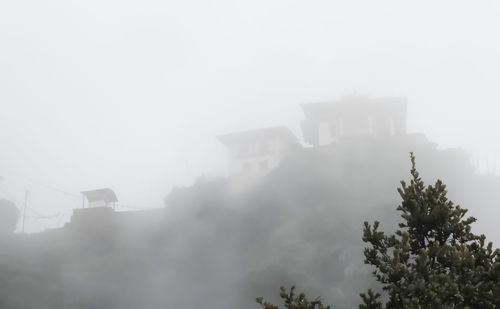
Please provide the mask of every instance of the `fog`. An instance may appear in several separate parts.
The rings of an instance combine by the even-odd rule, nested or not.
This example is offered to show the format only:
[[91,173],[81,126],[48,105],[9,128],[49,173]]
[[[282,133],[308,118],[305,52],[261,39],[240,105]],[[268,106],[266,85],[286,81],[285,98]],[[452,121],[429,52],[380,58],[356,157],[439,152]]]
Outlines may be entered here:
[[[298,103],[333,100],[353,92],[373,96],[403,95],[409,98],[409,130],[422,132],[441,146],[460,146],[471,152],[482,168],[492,171],[498,154],[499,127],[496,117],[500,96],[497,92],[500,43],[496,37],[498,5],[494,1],[473,5],[456,1],[427,4],[356,2],[347,3],[284,1],[246,2],[224,1],[203,2],[117,1],[78,1],[20,2],[6,1],[1,4],[1,130],[2,147],[1,158],[2,176],[16,185],[15,198],[22,200],[27,183],[24,176],[76,194],[82,190],[108,186],[114,189],[123,203],[143,207],[159,206],[166,192],[175,185],[189,183],[200,174],[224,172],[224,162],[215,136],[223,133],[272,125],[288,125],[298,136],[301,116]],[[37,204],[34,186],[32,207],[45,215],[67,211],[69,201],[57,202],[65,196],[54,195],[49,203]],[[30,222],[30,230],[39,230],[36,222]]]
[[[386,1],[121,1],[1,1],[0,9],[0,197],[13,201],[22,212],[26,202],[25,233],[34,233],[61,228],[69,222],[74,210],[82,205],[81,191],[109,187],[118,197],[117,212],[135,211],[187,204],[171,197],[179,190],[198,192],[198,179],[224,179],[229,174],[227,149],[216,137],[227,133],[286,125],[297,137],[301,145],[310,147],[303,139],[301,124],[305,116],[300,106],[305,103],[332,102],[347,96],[365,96],[369,98],[407,97],[407,133],[421,133],[440,150],[460,148],[470,156],[463,163],[470,177],[492,177],[487,187],[495,188],[500,167],[499,77],[500,67],[500,41],[498,37],[500,4],[494,1],[475,3],[464,1],[418,2]],[[466,181],[460,177],[451,195],[478,218],[477,231],[489,232],[488,237],[498,240],[495,220],[500,214],[494,201],[477,209],[464,203],[486,201],[479,193],[459,190],[486,180]],[[408,164],[388,167],[394,184],[380,194],[397,204],[396,180],[408,178]],[[429,170],[429,181],[441,176],[454,182],[450,169]],[[444,159],[434,159],[433,151],[422,150],[424,168]],[[197,247],[184,248],[186,239],[174,245],[178,259]],[[283,192],[277,191],[262,199],[286,205]],[[233,192],[229,201],[220,204],[247,205],[244,198]],[[407,152],[414,149],[398,148],[397,162],[408,162]],[[251,238],[252,228],[242,228],[243,239]],[[199,215],[197,208],[181,216]],[[21,219],[15,232],[22,233]],[[353,227],[361,236],[361,224]],[[261,269],[245,264],[244,269]]]

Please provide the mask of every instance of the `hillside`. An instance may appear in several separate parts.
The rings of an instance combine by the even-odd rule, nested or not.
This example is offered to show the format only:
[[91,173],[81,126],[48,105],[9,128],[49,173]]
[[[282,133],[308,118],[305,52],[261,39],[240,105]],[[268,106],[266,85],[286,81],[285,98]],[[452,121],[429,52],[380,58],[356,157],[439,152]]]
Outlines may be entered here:
[[347,139],[336,145],[295,150],[277,168],[262,178],[236,177],[206,180],[201,177],[193,186],[173,189],[165,199],[166,207],[158,210],[126,213],[89,209],[77,211],[71,223],[64,228],[31,235],[15,235],[1,239],[0,264],[0,308],[257,308],[253,298],[260,296],[273,300],[280,285],[297,284],[311,295],[321,295],[327,303],[335,303],[337,308],[354,308],[359,302],[359,292],[365,290],[372,282],[368,267],[363,266],[361,237],[362,221],[378,219],[390,223],[397,219],[394,210],[400,200],[396,191],[400,180],[408,178],[409,151],[415,152],[419,169],[427,182],[440,178],[448,185],[450,198],[470,210],[471,215],[478,217],[478,228],[486,232],[493,227],[493,219],[486,216],[488,208],[500,204],[499,178],[475,174],[466,154],[458,149],[440,150],[421,135],[407,135],[398,137]]

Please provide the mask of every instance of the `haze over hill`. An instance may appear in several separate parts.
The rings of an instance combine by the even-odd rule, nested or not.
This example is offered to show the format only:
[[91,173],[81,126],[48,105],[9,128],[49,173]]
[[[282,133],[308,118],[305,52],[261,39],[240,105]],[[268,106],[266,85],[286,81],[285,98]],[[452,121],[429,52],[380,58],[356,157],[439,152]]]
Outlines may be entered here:
[[385,1],[211,0],[207,1],[111,0],[0,1],[0,309],[57,309],[256,308],[255,297],[262,296],[275,303],[279,285],[297,284],[310,295],[319,295],[337,308],[356,308],[360,293],[375,284],[362,260],[362,221],[381,220],[387,229],[395,225],[399,181],[409,177],[409,152],[415,152],[420,173],[429,185],[438,178],[448,185],[448,197],[478,219],[473,229],[498,245],[500,135],[500,77],[499,1],[488,0],[476,3],[461,1],[417,2]]
[[[499,42],[497,37],[499,5],[495,0],[476,3],[449,1],[429,4],[394,1],[305,2],[301,1],[214,1],[162,2],[154,0],[138,1],[52,1],[3,1],[0,5],[0,82],[0,174],[4,179],[0,186],[2,197],[15,200],[18,206],[23,204],[25,189],[30,191],[30,217],[58,216],[54,219],[27,218],[26,229],[31,232],[50,227],[61,227],[80,204],[79,191],[104,187],[114,188],[122,204],[142,208],[159,207],[166,193],[174,186],[191,184],[198,175],[218,173],[224,170],[223,148],[215,138],[218,134],[284,124],[299,136],[303,116],[298,104],[334,100],[354,92],[371,96],[405,96],[409,98],[409,132],[422,132],[441,147],[459,146],[472,153],[483,171],[494,172],[499,151],[498,101]],[[49,189],[48,185],[71,194]]]
[[0,305],[11,308],[154,308],[162,307],[191,308],[255,308],[254,298],[260,294],[273,301],[278,285],[300,283],[302,288],[315,295],[320,295],[338,308],[353,308],[359,301],[358,293],[373,284],[361,258],[361,227],[364,220],[381,219],[386,226],[394,226],[397,216],[394,210],[400,201],[396,191],[399,180],[408,178],[410,148],[417,153],[419,169],[427,182],[441,177],[448,185],[450,197],[480,219],[474,231],[485,232],[498,243],[499,239],[493,221],[488,215],[492,206],[500,203],[498,189],[500,179],[477,174],[462,150],[441,150],[421,136],[412,134],[403,136],[347,138],[337,144],[309,149],[296,148],[287,155],[279,166],[257,180],[245,174],[209,180],[201,178],[192,186],[174,189],[167,198],[165,209],[134,212],[115,212],[106,207],[82,209],[75,212],[71,223],[62,229],[29,235],[17,235],[1,238],[0,269]]

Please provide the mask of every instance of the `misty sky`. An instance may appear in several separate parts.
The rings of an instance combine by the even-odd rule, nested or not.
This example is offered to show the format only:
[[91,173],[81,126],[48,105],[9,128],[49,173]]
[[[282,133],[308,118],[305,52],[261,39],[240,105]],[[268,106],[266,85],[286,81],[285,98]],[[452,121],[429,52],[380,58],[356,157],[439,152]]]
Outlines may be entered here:
[[[482,169],[494,172],[496,159],[500,162],[499,86],[500,82],[500,3],[495,1],[238,1],[113,1],[109,0],[67,1],[0,1],[0,177],[0,197],[12,198],[20,207],[25,189],[30,190],[30,215],[60,215],[55,219],[27,220],[27,231],[61,225],[80,203],[79,191],[104,187],[114,188],[121,204],[137,207],[161,207],[165,196],[174,185],[188,185],[200,174],[219,174],[224,172],[224,150],[214,137],[220,133],[276,125],[287,125],[298,135],[302,116],[298,103],[334,100],[354,92],[372,97],[405,95],[409,100],[409,132],[423,132],[442,147],[460,146],[471,152]],[[47,185],[75,195],[69,195],[55,190]]]

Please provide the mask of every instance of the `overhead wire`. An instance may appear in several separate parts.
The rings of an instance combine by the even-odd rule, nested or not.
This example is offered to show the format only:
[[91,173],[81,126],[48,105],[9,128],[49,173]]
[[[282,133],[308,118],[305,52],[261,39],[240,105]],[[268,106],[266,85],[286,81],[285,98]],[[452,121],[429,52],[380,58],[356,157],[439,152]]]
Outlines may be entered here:
[[[66,196],[80,200],[82,199],[82,196],[67,191],[56,187],[30,178],[19,174],[20,173],[8,173],[9,177],[17,178],[21,180],[27,184],[32,184],[37,185],[40,189],[50,190]],[[43,229],[47,229],[47,225],[41,224],[39,220],[53,220],[57,219],[57,226],[61,225],[60,224],[61,213],[51,214],[42,214],[37,211],[32,207],[28,207],[27,210],[29,214],[22,214],[23,218],[32,221],[34,220],[38,222],[36,224],[43,227]],[[25,202],[18,198],[8,190],[2,186],[0,186],[0,191],[9,199],[15,202],[16,204],[21,205]],[[2,180],[5,180],[5,177],[2,177]]]
[[29,177],[22,175],[18,172],[14,173],[10,173],[8,174],[13,174],[14,178],[20,178],[25,180],[26,182],[34,184],[60,193],[75,198],[81,199],[81,195],[73,193],[67,191],[48,184],[40,181],[35,180],[30,177]]
[[[17,173],[13,175],[10,173],[15,178],[19,178],[24,179],[25,182],[33,184],[51,191],[57,192],[66,196],[81,200],[82,196],[78,194],[72,193],[65,190],[49,184],[39,181],[33,179]],[[29,207],[28,210],[31,214],[25,216],[26,219],[35,220],[53,219],[57,219],[59,225],[62,214],[60,213],[48,215],[42,214],[35,210],[31,207]],[[143,207],[135,205],[131,205],[118,203],[117,202],[116,207],[128,209],[139,210],[145,210],[156,209],[159,207]],[[23,203],[22,201],[6,190],[0,186],[0,191],[4,193],[8,198],[19,204]]]

